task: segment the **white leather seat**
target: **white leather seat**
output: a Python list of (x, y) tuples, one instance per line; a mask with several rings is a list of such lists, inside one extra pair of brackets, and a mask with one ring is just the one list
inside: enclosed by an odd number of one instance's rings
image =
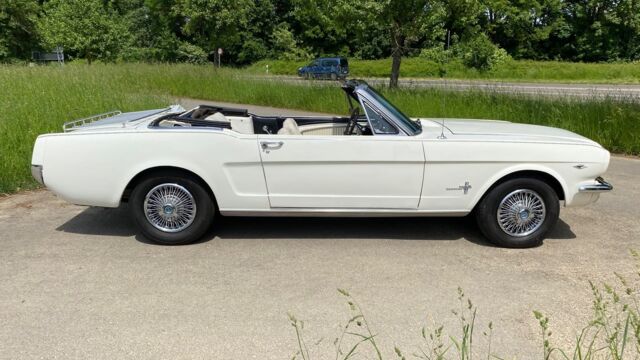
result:
[(222, 122), (229, 122), (229, 121), (225, 115), (219, 112), (217, 112), (213, 114), (206, 117), (205, 120), (215, 121)]
[(302, 134), (296, 122), (293, 118), (286, 118), (283, 123), (283, 125), (281, 129), (276, 133), (279, 135), (302, 135)]
[(244, 134), (254, 134), (253, 121), (252, 117), (237, 117), (229, 116), (227, 118), (231, 124), (231, 129), (236, 132)]

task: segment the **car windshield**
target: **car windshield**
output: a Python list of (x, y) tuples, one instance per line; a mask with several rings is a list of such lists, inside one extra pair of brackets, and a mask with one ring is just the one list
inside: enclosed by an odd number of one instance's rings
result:
[(405, 125), (405, 127), (412, 132), (410, 135), (417, 135), (422, 131), (422, 127), (419, 121), (413, 121), (406, 115), (392, 104), (383, 96), (374, 89), (370, 87), (367, 87), (367, 90), (375, 100), (376, 100), (401, 122)]

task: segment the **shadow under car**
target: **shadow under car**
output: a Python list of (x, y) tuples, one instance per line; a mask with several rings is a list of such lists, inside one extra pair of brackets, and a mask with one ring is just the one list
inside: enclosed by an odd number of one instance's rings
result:
[[(218, 216), (213, 227), (198, 243), (206, 242), (215, 238), (228, 239), (298, 239), (302, 240), (325, 239), (369, 239), (447, 241), (463, 239), (479, 245), (492, 246), (481, 234), (472, 216), (443, 218), (437, 217), (413, 217), (409, 218), (393, 217), (388, 218), (320, 217), (316, 218), (294, 217), (226, 217)], [(90, 235), (127, 237), (136, 235), (136, 239), (145, 243), (153, 243), (139, 234), (126, 204), (118, 208), (109, 208), (89, 207), (60, 226), (55, 230), (65, 232)], [(576, 237), (567, 223), (560, 219), (558, 223), (547, 235), (547, 239), (572, 239)]]

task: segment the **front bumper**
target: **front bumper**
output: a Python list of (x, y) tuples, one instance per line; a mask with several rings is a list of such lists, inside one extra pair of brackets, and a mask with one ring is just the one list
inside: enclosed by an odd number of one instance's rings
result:
[(598, 177), (595, 179), (596, 183), (590, 184), (584, 184), (580, 185), (579, 190), (580, 193), (598, 193), (612, 191), (614, 187), (610, 183), (606, 182), (602, 177)]

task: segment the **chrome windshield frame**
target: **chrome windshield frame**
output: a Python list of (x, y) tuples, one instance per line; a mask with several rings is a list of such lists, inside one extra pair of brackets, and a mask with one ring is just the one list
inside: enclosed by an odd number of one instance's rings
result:
[[(391, 124), (400, 131), (396, 134), (373, 134), (377, 136), (414, 136), (420, 134), (422, 130), (415, 132), (399, 119), (383, 104), (378, 101), (370, 92), (370, 87), (365, 84), (359, 84), (354, 91), (358, 98), (359, 105), (364, 109), (363, 102), (363, 98), (371, 106), (372, 106)], [(372, 125), (369, 118), (365, 110), (365, 115), (370, 126)]]

